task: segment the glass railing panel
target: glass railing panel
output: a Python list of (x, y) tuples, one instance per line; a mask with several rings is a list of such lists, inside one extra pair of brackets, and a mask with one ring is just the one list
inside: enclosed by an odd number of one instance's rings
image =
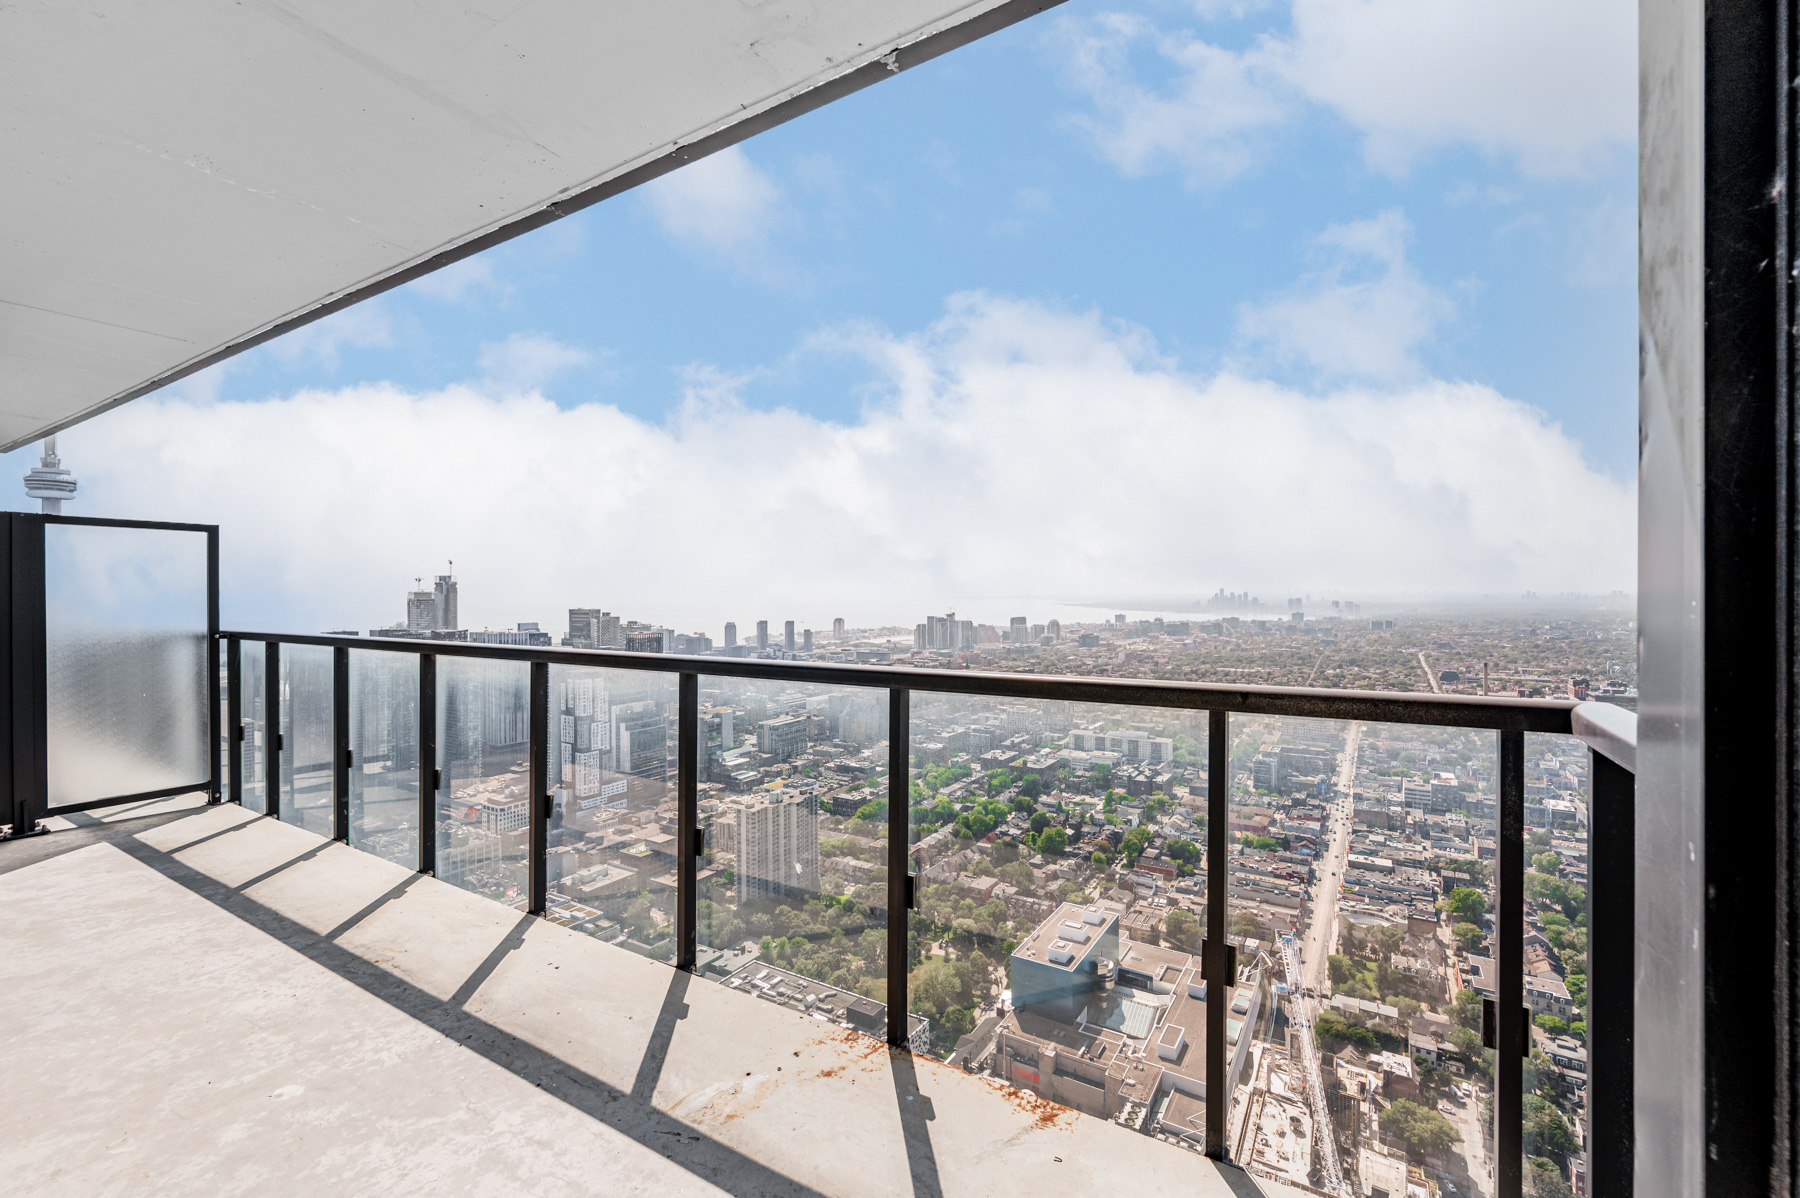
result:
[(1203, 1147), (1205, 1022), (1198, 984), (1200, 940), (1204, 929), (1207, 717), (1200, 713), (1069, 703), (971, 699), (914, 692), (911, 727), (910, 827), (917, 892), (911, 996), (915, 1011), (932, 1018), (932, 1050), (953, 1063), (1065, 1106), (1199, 1149)]
[(419, 796), (419, 658), (409, 653), (354, 650), (349, 651), (349, 726), (351, 757), (349, 776), (349, 843), (356, 848), (415, 869), (419, 866), (420, 807)]
[(239, 713), (242, 727), (241, 752), (241, 795), (244, 809), (261, 814), (267, 813), (268, 783), (267, 765), (270, 740), (267, 714), (266, 659), (266, 643), (258, 641), (241, 642), (237, 676), (228, 683), (239, 694)]
[(1528, 733), (1525, 738), (1523, 994), (1531, 1014), (1529, 1059), (1524, 1063), (1521, 1095), (1523, 1189), (1527, 1195), (1587, 1194), (1587, 1078), (1588, 849), (1590, 762), (1587, 748), (1574, 737)]
[(1237, 946), (1239, 977), (1229, 1024), (1233, 1045), (1228, 1151), (1234, 1162), (1272, 1181), (1352, 1192), (1493, 1194), (1492, 1053), (1481, 1047), (1481, 996), (1492, 993), (1493, 873), (1497, 747), (1496, 734), (1458, 729), (1239, 715), (1233, 717), (1228, 941)]
[(547, 918), (660, 961), (673, 959), (678, 869), (676, 735), (678, 713), (676, 676), (670, 674), (552, 665), (549, 670), (549, 777), (554, 798), (547, 836)]
[(699, 818), (704, 837), (698, 894), (698, 970), (733, 990), (881, 1038), (887, 1036), (887, 697), (886, 691), (700, 677)]
[(207, 538), (200, 532), (49, 523), (44, 527), (46, 732), (48, 804), (51, 808), (190, 785), (202, 789), (209, 779), (215, 738), (208, 674)]
[(326, 838), (334, 835), (334, 775), (333, 650), (323, 646), (283, 644), (280, 651), (279, 774), (279, 818), (285, 822), (293, 823)]
[(520, 910), (529, 905), (530, 799), (529, 753), (530, 717), (529, 706), (530, 668), (527, 663), (442, 656), (436, 663), (436, 718), (439, 785), (436, 798), (436, 877)]

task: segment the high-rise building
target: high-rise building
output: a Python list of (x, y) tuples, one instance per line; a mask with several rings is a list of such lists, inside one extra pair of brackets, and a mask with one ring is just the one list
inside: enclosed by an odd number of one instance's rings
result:
[(840, 617), (834, 619), (833, 624), (833, 639), (836, 641), (842, 641), (845, 637), (846, 626), (844, 618)]
[(1015, 616), (1011, 618), (1008, 633), (1008, 640), (1014, 643), (1026, 643), (1029, 639), (1029, 629), (1027, 616)]
[(1046, 627), (1047, 634), (1056, 640), (1061, 640), (1061, 628), (1060, 621), (1053, 619), (1047, 622)]
[(803, 715), (792, 715), (761, 721), (758, 726), (758, 748), (763, 753), (770, 754), (782, 761), (788, 760), (805, 750), (808, 743), (809, 718)]
[(784, 647), (787, 652), (791, 653), (795, 651), (796, 647), (795, 622), (787, 619), (784, 626)]
[(723, 635), (725, 648), (729, 649), (737, 647), (737, 627), (735, 622), (727, 622), (724, 627)]
[(816, 795), (781, 796), (773, 791), (776, 797), (748, 799), (735, 810), (735, 867), (739, 903), (816, 890), (819, 884), (819, 807)]
[(808, 652), (812, 651), (813, 647), (813, 630), (807, 629), (802, 632), (802, 650)]
[(613, 767), (616, 772), (656, 779), (666, 778), (668, 722), (655, 703), (646, 700), (617, 706), (613, 710)]
[(424, 632), (436, 628), (436, 601), (434, 592), (427, 591), (408, 592), (406, 628), (410, 632)]
[(604, 784), (602, 771), (611, 747), (612, 727), (611, 708), (604, 674), (597, 677), (578, 677), (559, 686), (551, 697), (558, 707), (556, 725), (560, 744), (560, 784), (572, 793), (580, 810), (587, 810), (600, 804)]
[(598, 609), (578, 609), (569, 609), (569, 624), (568, 643), (571, 647), (591, 649), (619, 648), (623, 646), (620, 619), (609, 612)]
[(432, 627), (436, 629), (455, 629), (460, 628), (458, 609), (458, 586), (452, 574), (436, 576), (434, 590), (436, 613), (436, 622)]
[(958, 620), (953, 612), (941, 617), (928, 615), (926, 623), (915, 626), (915, 649), (959, 651), (972, 648), (976, 643), (976, 628), (972, 621)]
[(768, 620), (759, 620), (757, 624), (756, 639), (756, 649), (761, 650), (767, 650), (769, 641), (768, 626)]

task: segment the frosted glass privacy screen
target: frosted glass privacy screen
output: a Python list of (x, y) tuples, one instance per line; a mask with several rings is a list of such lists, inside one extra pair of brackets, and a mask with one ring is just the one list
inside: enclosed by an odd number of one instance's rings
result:
[(45, 578), (48, 804), (51, 808), (190, 785), (202, 790), (209, 782), (211, 741), (207, 676), (208, 596), (207, 537), (204, 532), (48, 523), (45, 528)]

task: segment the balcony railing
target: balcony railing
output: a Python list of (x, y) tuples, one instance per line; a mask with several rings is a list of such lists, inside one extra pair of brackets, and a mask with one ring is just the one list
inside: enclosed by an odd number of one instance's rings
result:
[[(1331, 1009), (1309, 981), (1334, 939), (1305, 935), (1327, 924), (1351, 873), (1345, 858), (1358, 739), (1333, 757), (1344, 774), (1316, 782), (1327, 809), (1306, 904), (1276, 936), (1253, 935), (1233, 891), (1233, 720), (1275, 718), (1495, 732), (1494, 767), (1468, 765), (1466, 806), (1493, 811), (1491, 836), (1474, 821), (1475, 907), (1491, 904), (1491, 944), (1479, 1018), (1482, 1051), (1465, 1034), (1427, 1049), (1436, 1066), (1468, 1070), (1466, 1126), (1478, 1127), (1489, 1175), (1464, 1177), (1477, 1193), (1521, 1195), (1533, 1138), (1571, 1134), (1563, 1115), (1542, 1110), (1550, 1072), (1580, 1088), (1587, 1115), (1585, 1144), (1557, 1146), (1586, 1194), (1631, 1193), (1634, 716), (1615, 707), (1574, 701), (1372, 693), (467, 644), (460, 642), (225, 632), (224, 798), (669, 961), (814, 1008), (919, 1052), (952, 1048), (908, 992), (913, 962), (935, 958), (924, 939), (942, 938), (944, 963), (1011, 955), (1013, 1011), (956, 1008), (954, 1019), (982, 1023), (949, 1057), (968, 1068), (983, 1050), (1007, 1082), (1223, 1157), (1292, 1157), (1295, 1183), (1347, 1194), (1341, 1147), (1371, 1141), (1362, 1166), (1441, 1171), (1444, 1145), (1395, 1121), (1370, 1124), (1333, 1106), (1363, 1078), (1394, 1111), (1399, 1093), (1418, 1093), (1413, 1038), (1386, 1054), (1395, 1025), (1379, 990), (1367, 1021), (1340, 1016), (1362, 979), (1345, 980)], [(1138, 735), (1134, 750), (1144, 761), (1186, 753), (1205, 844), (1134, 871), (1144, 889), (1197, 890), (1198, 927), (1168, 922), (1169, 949), (1135, 939), (1116, 909), (1064, 888), (1063, 906), (1012, 897), (1036, 931), (1014, 937), (963, 905), (1006, 888), (997, 878), (949, 873), (921, 833), (941, 817), (970, 869), (1027, 877), (993, 825), (1033, 808), (1018, 769), (987, 770), (979, 798), (965, 805), (942, 796), (960, 784), (936, 736), (954, 711), (994, 700), (1030, 730), (1034, 703), (1063, 713), (1162, 712), (1178, 736)], [(1527, 736), (1577, 737), (1588, 747), (1587, 909), (1574, 885), (1527, 865)], [(1543, 908), (1547, 933), (1586, 933), (1585, 1045), (1533, 1055), (1533, 1011), (1527, 1004), (1526, 911)], [(795, 785), (731, 790), (761, 779), (739, 769), (735, 712), (752, 713), (763, 762), (778, 762), (834, 733), (845, 778), (828, 816)], [(1270, 1067), (1265, 1042), (1282, 1012), (1291, 1049), (1280, 1101), (1292, 1105), (1296, 1147), (1276, 1150), (1281, 1110), (1238, 1093)], [(799, 712), (769, 715), (769, 684), (803, 688)], [(841, 855), (820, 863), (819, 819), (830, 818)], [(1080, 1007), (1119, 982), (1136, 998)], [(957, 728), (958, 744), (978, 750), (994, 732)], [(1352, 1037), (1339, 1053), (1321, 1054), (1326, 1029)], [(786, 901), (804, 903), (820, 922), (802, 928)], [(638, 821), (674, 806), (673, 831)], [(608, 861), (582, 859), (604, 827)], [(1031, 1014), (1072, 1000), (1077, 1003), (1042, 1025)], [(1447, 952), (1444, 936), (1422, 932), (1423, 950)], [(664, 925), (650, 895), (674, 896)], [(1203, 1000), (1219, 978), (1232, 1002)], [(1388, 951), (1372, 976), (1398, 977)], [(1057, 977), (1095, 970), (1065, 993)], [(754, 944), (753, 908), (769, 930)], [(1129, 854), (1130, 836), (1105, 841)]]

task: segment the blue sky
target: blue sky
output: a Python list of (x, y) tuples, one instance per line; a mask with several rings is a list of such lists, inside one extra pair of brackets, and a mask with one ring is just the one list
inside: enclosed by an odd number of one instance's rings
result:
[[(648, 572), (570, 560), (531, 580), (503, 567), (506, 526), (571, 522), (624, 549), (626, 525), (700, 520), (748, 493), (732, 542), (809, 522), (808, 506), (856, 519), (818, 525), (822, 545), (869, 541), (744, 580), (746, 602), (859, 606), (870, 620), (960, 604), (1064, 603), (1268, 588), (1275, 594), (1629, 588), (1632, 556), (1525, 524), (1506, 497), (1531, 490), (1548, 514), (1591, 503), (1627, 537), (1635, 450), (1635, 7), (1522, 3), (1499, 11), (1443, 0), (1100, 4), (1077, 1), (889, 80), (708, 160), (248, 354), (66, 435), (65, 452), (87, 487), (89, 515), (157, 504), (202, 519), (214, 495), (180, 490), (184, 453), (236, 456), (199, 423), (291, 446), (282, 506), (233, 512), (263, 550), (235, 567), (244, 617), (357, 626), (396, 615), (387, 592), (446, 557), (478, 570), (472, 614), (498, 625), (590, 601), (701, 628), (743, 618), (652, 537), (628, 553)], [(305, 580), (332, 543), (335, 495), (399, 461), (427, 492), (485, 480), (473, 509), (443, 504), (441, 520), (377, 516), (354, 560), (368, 583), (334, 594)], [(735, 461), (737, 490), (684, 502), (657, 483), (544, 482), (546, 475), (625, 478), (663, 454), (680, 469), (720, 473), (708, 453)], [(450, 412), (468, 436), (495, 446), (526, 425), (557, 444), (474, 463), (460, 450), (414, 458), (419, 426), (441, 429)], [(871, 499), (865, 472), (881, 461), (936, 497), (919, 511), (990, 535), (916, 536), (904, 494)], [(1057, 566), (1020, 573), (986, 566), (1007, 529), (1063, 541)], [(385, 453), (359, 465), (324, 431), (322, 414), (364, 410)], [(1146, 486), (1143, 508), (1114, 501), (1153, 473), (1221, 473), (1214, 489)], [(1015, 468), (1010, 451), (1082, 476), (1076, 486)], [(1423, 506), (1457, 514), (1417, 529), (1392, 515)], [(1389, 527), (1337, 556), (1345, 527)], [(560, 559), (570, 540), (546, 533), (539, 553)], [(884, 458), (915, 433), (920, 456)], [(1367, 458), (1363, 474), (1341, 474), (1343, 456)], [(1062, 504), (1106, 511), (1072, 522)]]

